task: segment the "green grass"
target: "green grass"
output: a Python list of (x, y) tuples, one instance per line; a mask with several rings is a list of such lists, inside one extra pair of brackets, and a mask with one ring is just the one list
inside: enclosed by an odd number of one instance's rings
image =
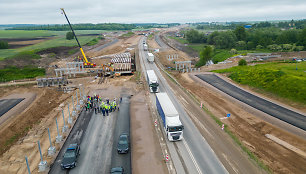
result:
[[(21, 52), (28, 51), (37, 50), (54, 47), (63, 46), (77, 46), (77, 41), (76, 43), (75, 39), (71, 40), (67, 40), (63, 37), (56, 37), (53, 39), (38, 43), (38, 44), (28, 46), (16, 49), (1, 49), (0, 52), (0, 60), (4, 59), (4, 58), (13, 56)], [(88, 43), (95, 38), (97, 37), (95, 36), (79, 36), (78, 39), (81, 45), (84, 45)]]
[[(233, 80), (239, 83), (251, 86), (265, 91), (273, 94), (280, 97), (285, 98), (298, 103), (306, 104), (306, 72), (305, 74), (306, 66), (306, 62), (293, 63), (287, 62), (272, 62), (274, 63), (260, 64), (253, 66), (238, 66), (227, 69), (220, 70), (216, 70), (215, 72), (224, 73), (230, 73), (229, 77)], [(296, 65), (299, 68), (296, 71)]]
[(148, 39), (152, 39), (153, 38), (153, 34), (150, 34), (148, 37)]
[(73, 50), (69, 50), (68, 53), (70, 55), (74, 54), (80, 50), (78, 49), (71, 49)]
[(212, 58), (214, 63), (221, 62), (233, 56), (233, 54), (231, 54), (229, 50), (217, 49), (216, 48), (213, 58)]
[(188, 44), (188, 41), (185, 39), (177, 37), (169, 36), (170, 39), (173, 39), (183, 44)]
[(45, 74), (45, 69), (38, 68), (32, 67), (19, 68), (15, 67), (8, 67), (10, 68), (0, 69), (0, 82), (5, 82), (15, 80), (30, 78), (34, 78), (40, 76), (44, 76)]
[(136, 33), (132, 32), (127, 32), (129, 33), (122, 34), (121, 37), (130, 37), (134, 35)]
[(18, 30), (0, 30), (0, 38), (28, 38), (43, 37), (52, 36), (53, 34), (51, 32), (43, 30), (32, 31)]
[(96, 38), (92, 39), (90, 42), (89, 41), (86, 45), (90, 46), (95, 45), (98, 43), (98, 39)]
[[(65, 36), (68, 31), (57, 31), (39, 30), (0, 30), (0, 38), (31, 38), (40, 37), (57, 36)], [(111, 32), (107, 30), (75, 30), (75, 32), (77, 36), (81, 34), (100, 34), (106, 32)]]
[(189, 47), (198, 52), (202, 51), (205, 45), (208, 45), (206, 44), (188, 44), (188, 48)]

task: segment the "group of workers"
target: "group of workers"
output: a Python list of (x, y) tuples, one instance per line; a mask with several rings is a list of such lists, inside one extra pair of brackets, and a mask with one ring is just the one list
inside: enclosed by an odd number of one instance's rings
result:
[[(112, 102), (107, 97), (104, 102), (101, 97), (98, 95), (94, 95), (93, 97), (89, 96), (87, 96), (87, 102), (85, 107), (86, 109), (86, 111), (94, 110), (96, 114), (98, 113), (102, 113), (104, 117), (105, 116), (108, 116), (110, 112), (116, 111), (117, 108), (119, 111), (119, 103), (117, 107), (117, 102), (115, 97)], [(120, 103), (122, 99), (123, 98), (120, 98)]]

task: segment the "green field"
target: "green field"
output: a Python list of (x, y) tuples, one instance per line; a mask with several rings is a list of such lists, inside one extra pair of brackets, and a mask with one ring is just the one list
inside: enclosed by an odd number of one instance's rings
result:
[[(0, 60), (3, 60), (4, 58), (11, 57), (21, 52), (35, 50), (48, 48), (62, 46), (77, 46), (77, 44), (75, 40), (66, 40), (65, 37), (67, 31), (57, 31), (37, 30), (33, 31), (19, 30), (0, 30), (0, 38), (27, 38), (46, 37), (50, 37), (51, 39), (42, 42), (37, 44), (24, 47), (15, 49), (0, 49)], [(99, 34), (107, 32), (111, 32), (107, 30), (76, 30), (76, 35), (87, 34)], [(88, 43), (97, 37), (98, 36), (78, 36), (78, 39), (81, 45), (84, 45)], [(96, 44), (92, 42), (91, 42), (90, 44)]]
[[(0, 60), (3, 60), (4, 58), (13, 56), (21, 52), (27, 51), (36, 50), (47, 48), (62, 46), (77, 46), (77, 42), (73, 39), (74, 40), (66, 40), (65, 37), (54, 37), (54, 39), (48, 40), (37, 44), (24, 47), (16, 49), (1, 49), (0, 52)], [(93, 40), (97, 36), (79, 36), (78, 39), (81, 45), (84, 45)]]
[[(58, 36), (65, 36), (68, 31), (57, 31), (39, 30), (0, 30), (0, 38), (32, 38), (39, 37)], [(107, 32), (110, 32), (107, 30), (77, 30), (75, 31), (76, 35), (85, 34), (99, 34)]]
[[(223, 73), (230, 73), (229, 77), (236, 82), (254, 87), (283, 98), (285, 98), (298, 103), (306, 104), (306, 72), (305, 74), (306, 66), (306, 62), (293, 63), (287, 62), (272, 62), (274, 63), (260, 64), (253, 66), (238, 66), (227, 69), (221, 70), (217, 70), (214, 72)], [(296, 67), (298, 68), (296, 71)]]
[(9, 67), (11, 68), (0, 69), (0, 82), (6, 82), (14, 80), (24, 79), (29, 78), (34, 78), (38, 76), (44, 76), (45, 74), (45, 69), (36, 68), (32, 67), (19, 68), (13, 67)]

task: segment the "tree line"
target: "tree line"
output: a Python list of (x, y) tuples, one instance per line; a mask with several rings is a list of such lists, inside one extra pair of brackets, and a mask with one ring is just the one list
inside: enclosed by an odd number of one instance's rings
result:
[(253, 50), (268, 49), (272, 51), (299, 51), (306, 50), (306, 29), (293, 29), (283, 30), (275, 28), (260, 28), (258, 29), (254, 28), (250, 29), (246, 29), (242, 26), (237, 26), (234, 30), (220, 31), (215, 31), (209, 34), (200, 32), (194, 29), (185, 31), (185, 37), (189, 43), (206, 43), (210, 45), (214, 45), (216, 48), (223, 49), (231, 49), (233, 48), (239, 50)]
[[(105, 23), (101, 24), (72, 24), (73, 29), (76, 30), (130, 30), (135, 28), (137, 27), (133, 24), (128, 24), (110, 23)], [(64, 25), (57, 24), (55, 25), (43, 25), (25, 26), (21, 26), (9, 28), (5, 29), (8, 30), (43, 30), (62, 31), (66, 31), (70, 30), (70, 28), (68, 24), (62, 24)]]
[(238, 26), (243, 26), (248, 25), (253, 28), (271, 28), (269, 27), (277, 28), (290, 29), (288, 28), (302, 29), (306, 28), (306, 19), (302, 19), (304, 20), (293, 20), (289, 21), (271, 22), (266, 21), (264, 22), (251, 23), (249, 22), (226, 22), (225, 24), (217, 23), (212, 22), (212, 23), (205, 22), (197, 23), (190, 24), (196, 27), (196, 29), (209, 30), (223, 30), (234, 29)]

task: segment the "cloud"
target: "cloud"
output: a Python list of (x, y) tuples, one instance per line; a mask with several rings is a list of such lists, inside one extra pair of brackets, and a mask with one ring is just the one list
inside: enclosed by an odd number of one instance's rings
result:
[(306, 9), (306, 1), (304, 0), (253, 0), (189, 0), (141, 0), (86, 0), (54, 0), (50, 1), (38, 0), (1, 0), (0, 11), (0, 24), (30, 23), (39, 24), (47, 24), (66, 23), (65, 19), (60, 13), (60, 8), (64, 8), (72, 24), (73, 23), (95, 23), (114, 22), (127, 23), (150, 22), (166, 23), (169, 22), (179, 22), (183, 23), (188, 22), (213, 21), (238, 21), (261, 20), (294, 19), (301, 19), (306, 18), (305, 7)]

